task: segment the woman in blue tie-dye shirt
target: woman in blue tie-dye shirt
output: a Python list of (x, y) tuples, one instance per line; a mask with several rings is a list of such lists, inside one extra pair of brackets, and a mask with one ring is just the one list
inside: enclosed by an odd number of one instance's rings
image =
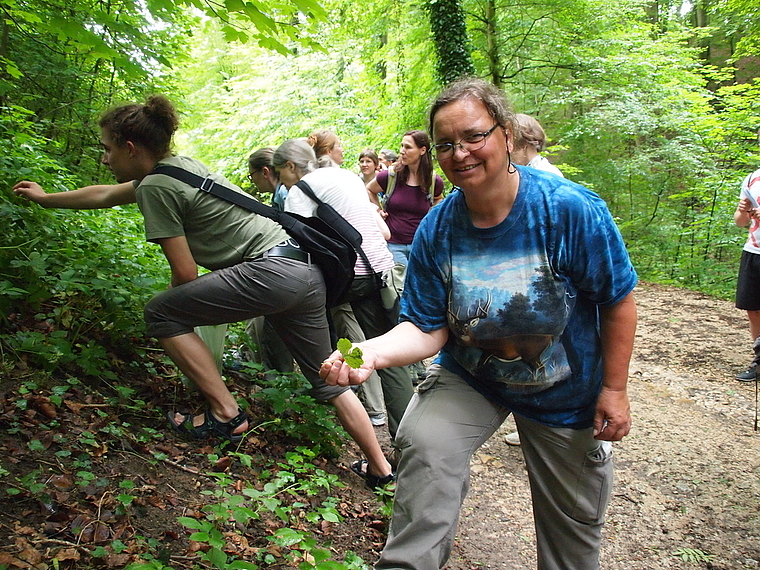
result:
[(470, 457), (496, 430), (510, 413), (514, 412), (531, 484), (540, 570), (597, 569), (601, 531), (612, 482), (611, 443), (626, 436), (632, 423), (626, 388), (637, 314), (632, 292), (637, 280), (621, 237), (604, 202), (597, 195), (565, 179), (511, 163), (514, 119), (501, 92), (481, 80), (462, 80), (445, 89), (431, 108), (430, 119), (434, 154), (447, 177), (458, 189), (423, 219), (412, 246), (400, 324), (385, 335), (360, 343), (365, 362), (359, 370), (349, 369), (337, 352), (322, 366), (321, 374), (329, 384), (360, 384), (372, 369), (406, 364), (439, 353), (407, 409), (395, 440), (401, 451), (394, 511), (388, 539), (376, 569), (438, 570), (447, 563), (460, 509), (468, 486)]

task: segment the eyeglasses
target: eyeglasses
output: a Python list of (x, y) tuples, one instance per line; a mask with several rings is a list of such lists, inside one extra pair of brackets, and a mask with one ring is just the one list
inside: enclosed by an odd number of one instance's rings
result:
[(474, 133), (462, 138), (459, 142), (453, 143), (450, 142), (433, 145), (431, 150), (435, 158), (440, 161), (450, 158), (454, 153), (457, 147), (469, 153), (482, 148), (486, 145), (486, 139), (500, 125), (497, 122), (491, 129), (486, 132)]

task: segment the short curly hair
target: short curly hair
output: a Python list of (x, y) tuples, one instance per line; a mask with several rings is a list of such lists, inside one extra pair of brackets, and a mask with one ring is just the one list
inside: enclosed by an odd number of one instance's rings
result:
[(482, 102), (489, 114), (498, 124), (515, 132), (515, 116), (505, 95), (499, 88), (479, 78), (467, 77), (452, 83), (444, 88), (432, 104), (429, 114), (429, 129), (432, 134), (435, 116), (440, 109), (455, 102), (466, 99), (472, 99)]

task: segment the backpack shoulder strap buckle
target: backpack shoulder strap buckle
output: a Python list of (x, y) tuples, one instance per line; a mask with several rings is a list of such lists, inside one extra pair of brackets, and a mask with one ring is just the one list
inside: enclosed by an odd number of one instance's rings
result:
[(210, 177), (205, 177), (202, 181), (198, 187), (201, 191), (208, 193), (211, 193), (213, 187), (215, 183)]

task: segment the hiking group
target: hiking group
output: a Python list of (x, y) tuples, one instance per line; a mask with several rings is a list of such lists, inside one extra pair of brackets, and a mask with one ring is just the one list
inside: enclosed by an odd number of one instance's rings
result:
[[(144, 218), (146, 239), (161, 246), (171, 272), (171, 287), (153, 297), (145, 308), (146, 329), (203, 395), (207, 408), (196, 415), (167, 410), (169, 426), (186, 437), (243, 440), (250, 420), (226, 386), (212, 352), (195, 328), (248, 320), (283, 365), (295, 361), (318, 401), (334, 404), (338, 418), (365, 456), (350, 466), (372, 489), (395, 481), (394, 508), (387, 541), (375, 569), (437, 570), (444, 567), (451, 551), (461, 505), (468, 490), (470, 457), (513, 412), (529, 476), (540, 570), (598, 569), (601, 532), (612, 485), (612, 443), (627, 435), (632, 421), (626, 388), (636, 322), (633, 291), (637, 278), (618, 230), (604, 202), (596, 194), (568, 180), (540, 153), (546, 144), (543, 129), (531, 116), (513, 114), (503, 92), (483, 80), (467, 78), (445, 87), (430, 108), (428, 129), (405, 132), (397, 159), (383, 169), (381, 158), (392, 161), (391, 151), (364, 151), (359, 157), (360, 175), (341, 168), (344, 150), (334, 132), (322, 130), (251, 154), (248, 175), (261, 192), (271, 192), (275, 208), (308, 217), (317, 214), (318, 203), (328, 204), (361, 234), (362, 244), (347, 295), (327, 308), (325, 278), (309, 253), (276, 221), (249, 211), (171, 175), (169, 166), (246, 196), (244, 191), (193, 158), (174, 155), (170, 146), (179, 121), (170, 100), (162, 96), (109, 110), (100, 120), (103, 163), (113, 171), (117, 183), (89, 186), (68, 192), (48, 193), (31, 180), (15, 184), (15, 193), (48, 208), (102, 208), (136, 202)], [(348, 336), (362, 351), (364, 364), (352, 369), (334, 347), (337, 336)], [(387, 423), (396, 455), (392, 464), (379, 444), (373, 426)], [(434, 172), (434, 159), (453, 188), (444, 198), (444, 179)], [(424, 373), (417, 363), (434, 359)]]

